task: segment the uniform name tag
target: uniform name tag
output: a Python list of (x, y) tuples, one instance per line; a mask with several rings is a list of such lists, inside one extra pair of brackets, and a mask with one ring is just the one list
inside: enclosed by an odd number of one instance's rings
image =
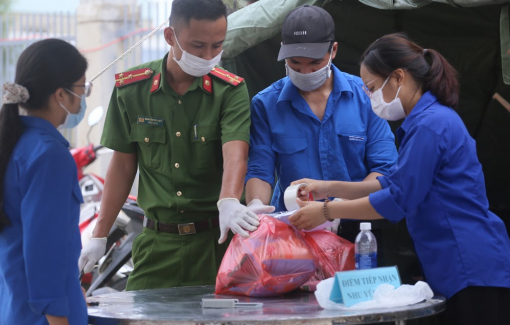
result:
[(137, 124), (144, 124), (154, 126), (162, 127), (164, 119), (160, 118), (150, 117), (141, 116), (139, 115), (137, 120)]
[(364, 141), (366, 140), (365, 137), (361, 136), (349, 136), (349, 140), (352, 141)]

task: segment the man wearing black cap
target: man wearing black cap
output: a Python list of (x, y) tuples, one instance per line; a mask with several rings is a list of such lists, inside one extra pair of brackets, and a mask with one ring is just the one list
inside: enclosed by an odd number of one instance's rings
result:
[[(360, 78), (341, 72), (332, 63), (338, 49), (338, 44), (335, 40), (335, 24), (329, 13), (320, 7), (306, 5), (295, 9), (288, 14), (282, 26), (282, 42), (278, 60), (284, 60), (288, 77), (281, 79), (255, 96), (252, 101), (251, 115), (252, 119), (248, 171), (246, 178), (246, 196), (247, 202), (257, 198), (265, 204), (271, 203), (279, 211), (285, 210), (283, 193), (292, 181), (304, 178), (327, 180), (358, 181), (373, 179), (380, 175), (385, 175), (396, 161), (397, 155), (393, 136), (387, 122), (376, 116), (371, 108), (370, 100), (362, 88), (363, 84)], [(271, 201), (271, 191), (275, 181), (275, 169), (277, 181)], [(360, 230), (354, 225), (353, 234)]]

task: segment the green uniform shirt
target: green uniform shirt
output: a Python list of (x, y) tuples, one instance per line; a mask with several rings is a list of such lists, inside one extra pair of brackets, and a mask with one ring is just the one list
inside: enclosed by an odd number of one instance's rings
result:
[[(206, 80), (202, 77), (197, 78), (185, 94), (180, 97), (168, 84), (165, 77), (167, 54), (164, 58), (138, 66), (132, 69), (150, 69), (154, 70), (150, 77), (140, 81), (126, 80), (126, 84), (115, 88), (112, 95), (101, 140), (101, 144), (116, 151), (127, 153), (138, 153), (139, 179), (138, 204), (145, 212), (147, 217), (163, 222), (180, 223), (199, 221), (215, 216), (218, 212), (216, 204), (220, 193), (223, 169), (222, 144), (234, 140), (249, 141), (250, 115), (250, 104), (245, 81), (236, 86), (213, 76)], [(212, 82), (211, 93), (204, 87)], [(157, 82), (159, 73), (161, 80)]]

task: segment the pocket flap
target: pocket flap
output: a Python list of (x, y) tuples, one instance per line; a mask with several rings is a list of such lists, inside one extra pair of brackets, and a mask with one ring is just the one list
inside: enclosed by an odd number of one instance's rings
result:
[(212, 124), (210, 125), (198, 125), (194, 126), (191, 133), (192, 137), (192, 142), (197, 142), (205, 144), (213, 140), (221, 140), (221, 131), (220, 124)]
[(147, 144), (154, 143), (159, 143), (163, 144), (166, 143), (166, 129), (162, 127), (158, 127), (145, 125), (134, 124), (132, 127), (130, 138), (130, 142), (139, 142)]
[(358, 133), (339, 132), (337, 132), (337, 135), (346, 140), (352, 141), (355, 142), (366, 142), (367, 140), (366, 134)]
[(300, 137), (296, 138), (294, 137), (292, 138), (279, 138), (275, 139), (272, 145), (272, 149), (278, 153), (287, 154), (292, 154), (304, 150), (307, 146), (307, 137)]

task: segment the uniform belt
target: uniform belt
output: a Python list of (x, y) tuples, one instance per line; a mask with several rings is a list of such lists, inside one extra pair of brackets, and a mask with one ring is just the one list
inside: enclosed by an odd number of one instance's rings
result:
[[(189, 235), (219, 227), (219, 217), (215, 217), (206, 220), (195, 222), (179, 224), (174, 224), (159, 222), (157, 222), (157, 231), (182, 235)], [(147, 228), (152, 230), (156, 230), (156, 221), (148, 218), (144, 216), (143, 226)]]

